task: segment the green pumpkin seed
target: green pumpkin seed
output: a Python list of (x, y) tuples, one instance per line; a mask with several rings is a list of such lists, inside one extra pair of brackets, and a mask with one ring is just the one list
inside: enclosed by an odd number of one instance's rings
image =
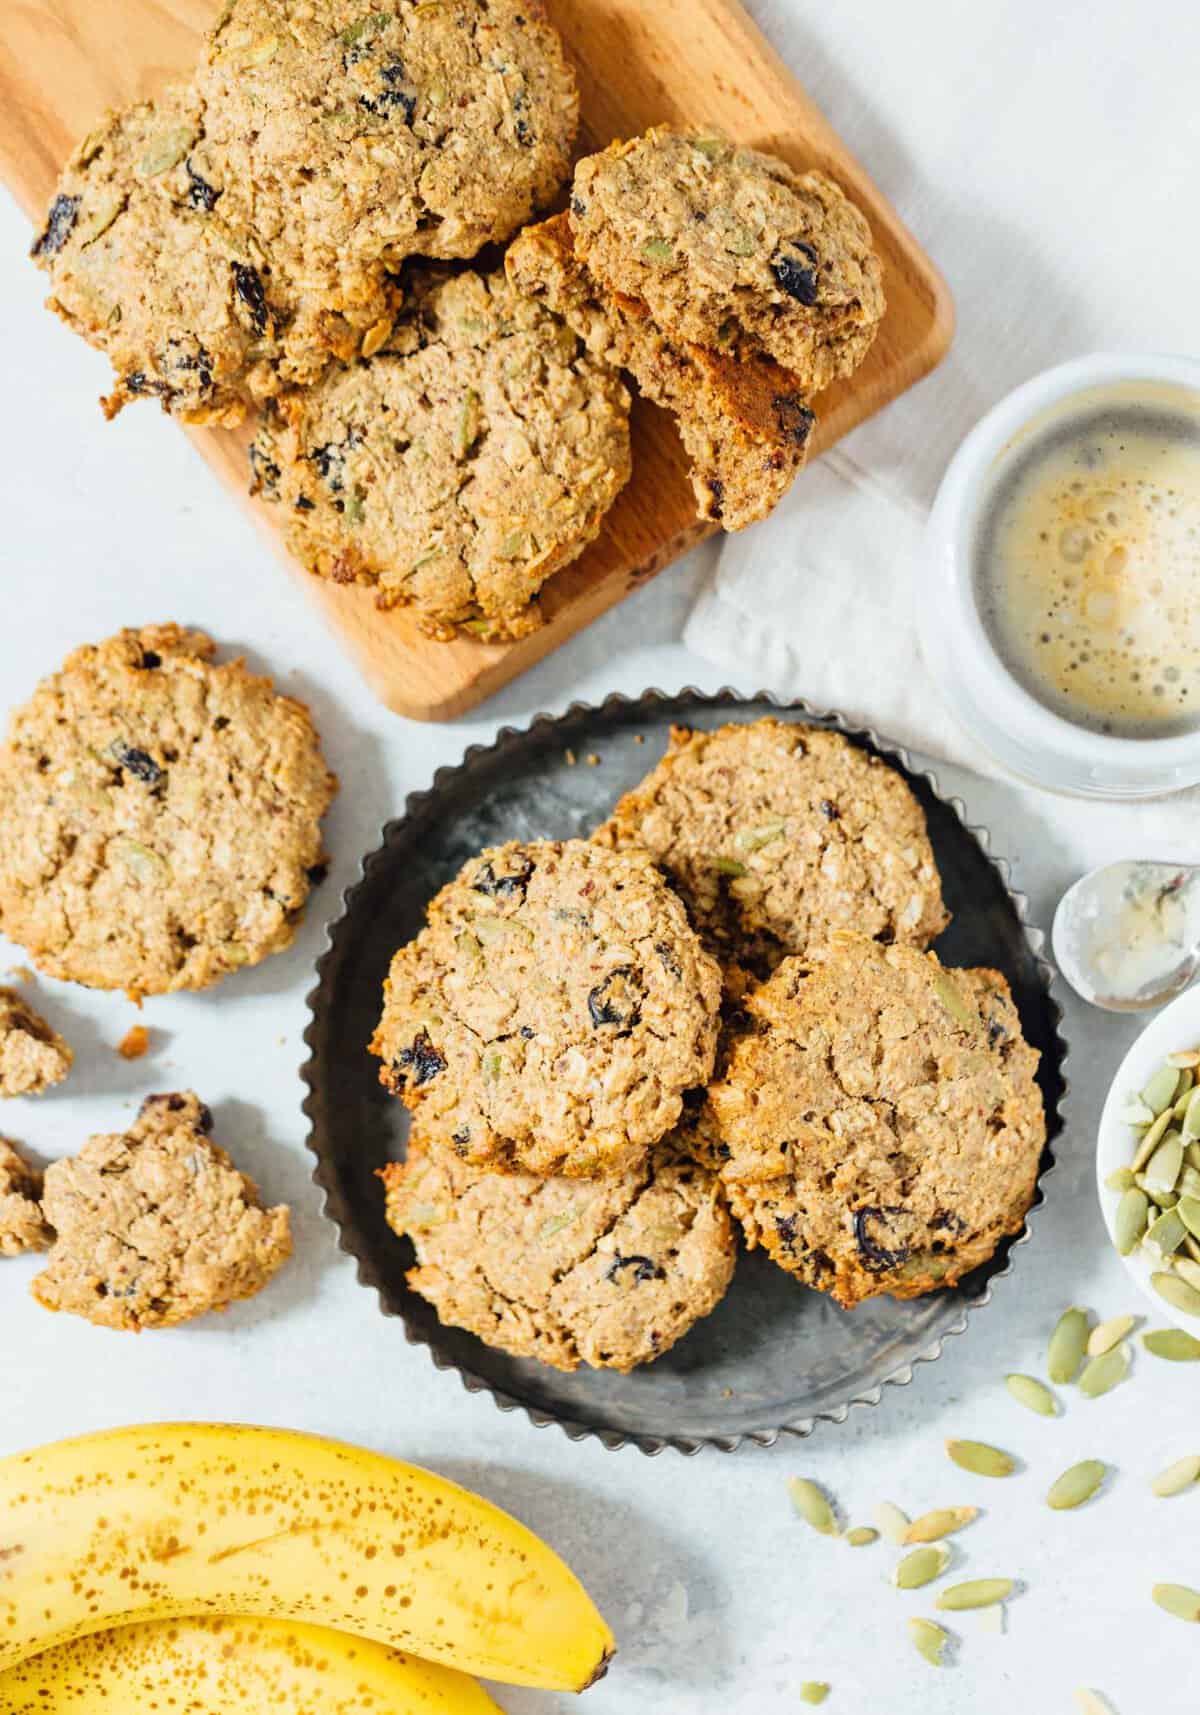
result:
[(1123, 1381), (1128, 1373), (1130, 1364), (1129, 1350), (1123, 1343), (1089, 1360), (1079, 1380), (1079, 1390), (1085, 1397), (1094, 1398), (1102, 1396)]
[(1182, 1248), (1185, 1253), (1194, 1260), (1200, 1261), (1200, 1241), (1190, 1234), (1185, 1234)]
[(1156, 1357), (1177, 1362), (1200, 1361), (1200, 1340), (1182, 1330), (1170, 1328), (1149, 1331), (1143, 1334), (1142, 1341), (1146, 1350)]
[(1186, 1141), (1200, 1140), (1200, 1088), (1193, 1088), (1189, 1095), (1182, 1121), (1182, 1132)]
[(1174, 1117), (1172, 1111), (1168, 1110), (1158, 1116), (1143, 1136), (1134, 1155), (1131, 1165), (1135, 1173), (1144, 1167), (1167, 1132)]
[(168, 130), (154, 140), (139, 162), (138, 171), (142, 177), (154, 177), (177, 166), (184, 158), (196, 139), (197, 133), (192, 127), (179, 127)]
[(1111, 1705), (1097, 1693), (1087, 1688), (1079, 1688), (1072, 1694), (1080, 1715), (1113, 1715)]
[(1200, 1050), (1193, 1049), (1174, 1052), (1165, 1057), (1165, 1064), (1181, 1069), (1193, 1069), (1200, 1064)]
[(483, 1054), (481, 1072), (482, 1081), (486, 1083), (497, 1082), (502, 1075), (505, 1063), (503, 1055), (497, 1049), (489, 1049)]
[[(1184, 1192), (1176, 1206), (1176, 1212), (1187, 1231), (1195, 1237), (1200, 1238), (1200, 1200)], [(1189, 1168), (1184, 1171), (1190, 1172), (1195, 1171)]]
[(1144, 1175), (1135, 1173), (1135, 1185), (1146, 1192), (1153, 1204), (1160, 1210), (1167, 1210), (1173, 1208), (1178, 1201), (1178, 1195), (1175, 1191), (1165, 1192), (1150, 1188), (1146, 1183)]
[(1151, 1284), (1160, 1297), (1175, 1309), (1187, 1315), (1200, 1318), (1200, 1291), (1173, 1273), (1163, 1271), (1152, 1273)]
[(746, 866), (738, 860), (718, 855), (713, 861), (713, 866), (718, 872), (735, 877), (742, 877), (748, 873)]
[(1105, 1184), (1108, 1189), (1118, 1192), (1125, 1192), (1134, 1186), (1134, 1176), (1131, 1168), (1122, 1167), (1115, 1170), (1106, 1177)]
[(480, 430), (480, 396), (474, 389), (467, 389), (460, 409), (456, 437), (456, 455), (460, 460), (464, 458), (477, 438)]
[(786, 824), (784, 820), (780, 819), (753, 828), (741, 830), (735, 837), (735, 843), (742, 851), (753, 852), (785, 836)]
[(952, 977), (945, 971), (939, 968), (933, 974), (933, 989), (945, 1009), (964, 1030), (974, 1032), (979, 1022), (977, 1014), (967, 1003)]
[(1043, 1416), (1052, 1417), (1057, 1414), (1057, 1404), (1055, 1397), (1045, 1385), (1036, 1378), (1021, 1373), (1013, 1373), (1006, 1376), (1006, 1386), (1012, 1397), (1027, 1408)]
[(1171, 1256), (1180, 1246), (1187, 1230), (1176, 1209), (1172, 1208), (1163, 1211), (1151, 1224), (1145, 1236), (1145, 1242), (1155, 1248), (1163, 1258)]
[(1172, 1105), (1178, 1092), (1179, 1076), (1177, 1069), (1164, 1065), (1155, 1072), (1140, 1092), (1140, 1099), (1157, 1116)]
[(796, 1512), (815, 1530), (823, 1535), (834, 1536), (839, 1534), (834, 1513), (829, 1501), (817, 1485), (808, 1479), (793, 1478), (788, 1481), (788, 1492)]
[(1154, 1478), (1151, 1483), (1151, 1490), (1157, 1496), (1164, 1498), (1172, 1497), (1181, 1493), (1195, 1484), (1200, 1477), (1200, 1455), (1191, 1455), (1178, 1460)]
[(660, 263), (671, 263), (675, 257), (674, 249), (669, 242), (661, 238), (654, 238), (647, 241), (642, 248), (642, 255), (645, 260)]
[(1145, 1167), (1143, 1180), (1144, 1188), (1150, 1193), (1174, 1191), (1181, 1170), (1183, 1157), (1183, 1143), (1179, 1133), (1173, 1131), (1166, 1134)]
[(1186, 1283), (1200, 1291), (1200, 1264), (1190, 1257), (1177, 1254), (1172, 1259), (1175, 1272)]
[(934, 1622), (924, 1618), (911, 1618), (908, 1622), (909, 1635), (915, 1647), (922, 1657), (932, 1665), (940, 1667), (944, 1665), (944, 1655), (950, 1641), (949, 1634)]
[(990, 1445), (975, 1441), (950, 1439), (945, 1444), (947, 1454), (955, 1464), (976, 1475), (996, 1478), (1009, 1476), (1016, 1469), (1016, 1462), (1011, 1455)]
[(851, 1529), (846, 1533), (845, 1540), (850, 1547), (868, 1546), (878, 1540), (879, 1532), (871, 1527), (862, 1526)]
[(1047, 1353), (1047, 1372), (1051, 1382), (1061, 1385), (1073, 1381), (1083, 1360), (1089, 1331), (1089, 1319), (1086, 1311), (1078, 1307), (1071, 1307), (1061, 1316), (1052, 1334)]
[(876, 1506), (873, 1513), (874, 1520), (882, 1535), (893, 1544), (899, 1546), (905, 1544), (910, 1521), (905, 1513), (892, 1503), (884, 1501)]
[(705, 136), (692, 139), (692, 146), (709, 160), (719, 159), (726, 151), (729, 146), (723, 138), (711, 136)]
[(149, 847), (125, 836), (117, 836), (109, 842), (108, 851), (129, 869), (141, 885), (164, 885), (170, 878), (171, 872), (166, 860)]
[(126, 206), (128, 198), (114, 193), (102, 199), (91, 213), (76, 227), (74, 235), (76, 241), (81, 248), (90, 245), (106, 232)]
[(1146, 1229), (1150, 1204), (1145, 1192), (1138, 1188), (1131, 1188), (1123, 1194), (1114, 1218), (1114, 1237), (1119, 1254), (1129, 1256), (1139, 1243)]
[(573, 1206), (557, 1215), (549, 1218), (541, 1225), (538, 1234), (538, 1244), (544, 1244), (574, 1223), (578, 1218), (579, 1211)]
[(964, 1506), (934, 1510), (922, 1515), (907, 1528), (904, 1537), (905, 1544), (923, 1544), (935, 1542), (966, 1527), (978, 1516), (979, 1508)]
[(1123, 1315), (1106, 1320), (1099, 1324), (1091, 1331), (1086, 1349), (1089, 1356), (1099, 1356), (1108, 1351), (1126, 1337), (1134, 1327), (1138, 1319), (1135, 1315)]
[(1084, 1460), (1070, 1467), (1055, 1480), (1047, 1494), (1047, 1503), (1053, 1510), (1071, 1510), (1083, 1504), (1093, 1496), (1102, 1483), (1106, 1474), (1106, 1466), (1098, 1460)]
[(1013, 1580), (1005, 1578), (991, 1578), (968, 1581), (949, 1587), (940, 1594), (935, 1604), (938, 1609), (944, 1611), (964, 1611), (988, 1606), (1006, 1600), (1012, 1593), (1015, 1586)]
[(1149, 1126), (1156, 1116), (1153, 1111), (1138, 1097), (1129, 1097), (1119, 1116), (1122, 1122), (1134, 1128)]
[(827, 1682), (804, 1682), (800, 1688), (800, 1700), (809, 1705), (819, 1705), (824, 1702), (831, 1688)]
[(1195, 1623), (1200, 1623), (1200, 1592), (1182, 1585), (1161, 1582), (1152, 1588), (1152, 1599), (1164, 1611), (1174, 1617)]
[(921, 1588), (940, 1576), (951, 1560), (951, 1550), (942, 1543), (934, 1542), (914, 1549), (902, 1558), (892, 1572), (892, 1581), (896, 1588), (906, 1590)]
[(1200, 1203), (1200, 1171), (1187, 1160), (1185, 1151), (1185, 1159), (1176, 1188), (1179, 1193), (1181, 1202), (1185, 1197)]

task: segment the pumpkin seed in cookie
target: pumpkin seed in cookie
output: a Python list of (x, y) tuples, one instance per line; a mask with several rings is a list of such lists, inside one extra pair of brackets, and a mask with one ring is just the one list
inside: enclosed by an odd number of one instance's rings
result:
[(1105, 1394), (1124, 1380), (1129, 1371), (1130, 1357), (1128, 1348), (1122, 1343), (1089, 1360), (1079, 1380), (1079, 1390), (1085, 1397), (1095, 1398)]

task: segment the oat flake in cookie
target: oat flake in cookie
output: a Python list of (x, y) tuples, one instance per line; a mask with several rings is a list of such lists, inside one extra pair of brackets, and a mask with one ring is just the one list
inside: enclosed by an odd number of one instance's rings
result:
[(640, 1169), (650, 1146), (667, 1132), (679, 1115), (684, 1091), (708, 1080), (713, 1060), (721, 976), (688, 925), (684, 908), (644, 852), (614, 853), (577, 841), (512, 843), (480, 853), (430, 904), (426, 929), (395, 955), (385, 987), (383, 1015), (370, 1047), (384, 1061), (380, 1079), (415, 1111), (427, 1147), (453, 1150), (469, 1164), (546, 1175), (590, 1176)]
[(884, 310), (880, 265), (865, 218), (833, 182), (818, 172), (798, 174), (780, 160), (713, 134), (685, 134), (661, 127), (578, 162), (574, 180), (570, 219), (578, 253), (607, 288), (644, 300), (658, 325), (671, 336), (718, 348), (744, 345), (769, 353), (814, 392), (856, 369), (869, 348)]
[(769, 718), (704, 732), (675, 727), (667, 754), (643, 782), (619, 801), (610, 819), (593, 837), (610, 846), (648, 849), (681, 894), (707, 946), (723, 963), (738, 962), (764, 973), (790, 953), (819, 956), (837, 929), (852, 929), (877, 939), (927, 946), (948, 923), (923, 811), (900, 773), (836, 732)]
[(630, 474), (628, 396), (616, 373), (588, 354), (566, 323), (511, 290), (502, 272), (486, 275), (423, 270), (411, 279), (409, 301), (385, 348), (368, 361), (332, 374), (312, 392), (288, 395), (259, 435), (252, 456), (257, 490), (286, 508), (288, 546), (317, 575), (374, 586), (380, 606), (411, 605), (429, 635), (446, 640), (461, 626), (482, 637), (520, 636), (541, 622), (534, 600), (546, 579), (578, 555), (598, 533), (604, 515)]
[(0, 1097), (28, 1096), (38, 1094), (66, 1078), (73, 1062), (73, 1053), (69, 1046), (24, 999), (16, 990), (0, 986)]
[(407, 1276), (411, 1286), (433, 1304), (442, 1323), (467, 1329), (492, 1346), (569, 1371), (581, 1363), (626, 1371), (659, 1357), (720, 1302), (734, 1271), (736, 1243), (719, 1184), (709, 1171), (660, 1144), (642, 1167), (602, 1181), (498, 1174), (472, 1169), (444, 1152), (427, 1153), (411, 1140), (407, 1161), (383, 1169), (389, 1225), (412, 1238), (420, 1265)]
[(43, 1217), (39, 1199), (41, 1195), (41, 1176), (28, 1164), (9, 1140), (0, 1136), (0, 1258), (11, 1258), (28, 1251), (48, 1250), (53, 1236)]
[(944, 970), (933, 954), (841, 935), (822, 964), (791, 958), (743, 1002), (744, 1012), (731, 1026), (699, 1126), (701, 1156), (717, 1167), (750, 1246), (762, 1245), (780, 1266), (849, 1307), (879, 1293), (908, 1299), (953, 1283), (989, 1258), (1002, 1238), (1020, 1230), (1034, 1193), (1046, 1126), (1035, 1075), (1039, 1055), (1024, 1042), (1006, 981), (994, 970)]
[(240, 660), (215, 664), (215, 645), (205, 634), (170, 625), (123, 631), (100, 645), (80, 647), (13, 717), (0, 756), (0, 929), (27, 950), (41, 969), (59, 978), (140, 995), (203, 987), (290, 944), (311, 886), (324, 872), (320, 821), (336, 790), (306, 708), (248, 671)]
[(263, 1208), (256, 1187), (211, 1140), (212, 1115), (192, 1092), (149, 1096), (128, 1133), (92, 1137), (76, 1157), (54, 1163), (46, 1171), (43, 1203), (57, 1237), (46, 1267), (33, 1281), (33, 1294), (46, 1309), (72, 1312), (100, 1326), (129, 1331), (172, 1326), (258, 1293), (292, 1252), (287, 1207)]

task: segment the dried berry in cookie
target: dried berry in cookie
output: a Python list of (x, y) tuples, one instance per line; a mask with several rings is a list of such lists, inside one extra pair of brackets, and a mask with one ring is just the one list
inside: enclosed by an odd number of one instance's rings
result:
[(1045, 1133), (1035, 1051), (1025, 1043), (1007, 985), (994, 970), (945, 970), (931, 953), (838, 935), (823, 963), (791, 958), (743, 1001), (744, 1018), (730, 1030), (699, 1126), (698, 1154), (717, 1168), (750, 1246), (762, 1245), (780, 1266), (849, 1307), (878, 1293), (906, 1299), (953, 1283), (989, 1258), (1002, 1238), (1019, 1230), (1032, 1200)]
[(72, 1049), (14, 989), (0, 986), (0, 1097), (27, 1096), (37, 1094), (66, 1078), (73, 1061)]
[(689, 926), (682, 905), (644, 852), (612, 853), (583, 841), (546, 842), (495, 847), (470, 862), (430, 905), (426, 929), (395, 955), (385, 989), (383, 1014), (371, 1046), (384, 1063), (380, 1079), (419, 1114), (422, 1133), (432, 1145), (452, 1149), (467, 1163), (543, 1174), (598, 1175), (640, 1168), (648, 1149), (674, 1125), (686, 1090), (707, 1080), (712, 1067), (720, 977)]
[(568, 1371), (582, 1363), (625, 1371), (658, 1358), (719, 1303), (734, 1272), (735, 1238), (718, 1182), (707, 1170), (660, 1144), (643, 1166), (611, 1179), (591, 1180), (495, 1174), (471, 1169), (443, 1150), (429, 1151), (411, 1139), (407, 1161), (383, 1170), (389, 1225), (412, 1239), (420, 1265), (409, 1273), (409, 1284), (433, 1304), (442, 1323), (467, 1329), (492, 1346)]
[(649, 851), (680, 893), (710, 950), (724, 963), (742, 962), (764, 973), (788, 954), (820, 956), (836, 930), (853, 930), (877, 939), (927, 946), (947, 924), (939, 877), (920, 805), (901, 775), (884, 761), (834, 731), (769, 718), (704, 732), (673, 728), (668, 753), (640, 785), (624, 796), (594, 838), (616, 848), (641, 847)]
[(563, 321), (512, 291), (501, 272), (489, 275), (422, 270), (412, 277), (408, 305), (382, 352), (308, 391), (287, 396), (260, 435), (252, 456), (258, 492), (286, 507), (288, 545), (313, 572), (341, 583), (360, 582), (375, 588), (380, 606), (412, 605), (429, 635), (449, 639), (460, 625), (482, 638), (521, 635), (540, 623), (534, 601), (545, 580), (584, 550), (629, 474), (628, 396), (617, 375), (590, 355)]
[(193, 1093), (149, 1096), (127, 1134), (92, 1137), (76, 1157), (51, 1164), (45, 1176), (44, 1208), (57, 1237), (45, 1269), (33, 1282), (33, 1294), (45, 1308), (75, 1313), (100, 1326), (129, 1331), (171, 1326), (256, 1294), (291, 1255), (288, 1208), (264, 1209), (256, 1187), (211, 1139), (212, 1115)]
[(324, 763), (308, 711), (236, 660), (218, 666), (210, 638), (172, 625), (125, 631), (99, 645), (82, 647), (14, 713), (0, 756), (0, 926), (51, 976), (139, 995), (203, 987), (290, 944), (323, 855), (320, 822), (337, 786)]
[(41, 1176), (27, 1163), (9, 1140), (0, 1136), (0, 1257), (14, 1257), (27, 1251), (40, 1251), (49, 1248), (53, 1235), (43, 1216), (40, 1202), (42, 1183)]

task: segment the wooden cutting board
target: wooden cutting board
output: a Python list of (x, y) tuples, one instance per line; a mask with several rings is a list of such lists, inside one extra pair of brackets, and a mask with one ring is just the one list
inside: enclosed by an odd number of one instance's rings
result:
[[(663, 121), (717, 127), (741, 141), (771, 150), (799, 169), (818, 167), (830, 173), (865, 210), (883, 259), (888, 311), (870, 355), (856, 377), (818, 397), (814, 457), (906, 389), (941, 361), (953, 331), (953, 308), (946, 283), (735, 0), (548, 0), (578, 71), (582, 100), (581, 153)], [(422, 721), (452, 718), (479, 703), (701, 540), (713, 527), (698, 522), (674, 426), (665, 412), (638, 400), (633, 419), (634, 477), (606, 519), (602, 537), (546, 587), (544, 628), (513, 644), (431, 643), (402, 609), (381, 614), (367, 589), (339, 588), (311, 577), (289, 559), (293, 573), (387, 707)], [(191, 68), (199, 34), (216, 10), (216, 0), (0, 0), (0, 173), (34, 221), (40, 224), (62, 161), (104, 108), (144, 97)], [(280, 554), (284, 554), (272, 510), (246, 495), (246, 431), (189, 430), (200, 451), (252, 512)]]

